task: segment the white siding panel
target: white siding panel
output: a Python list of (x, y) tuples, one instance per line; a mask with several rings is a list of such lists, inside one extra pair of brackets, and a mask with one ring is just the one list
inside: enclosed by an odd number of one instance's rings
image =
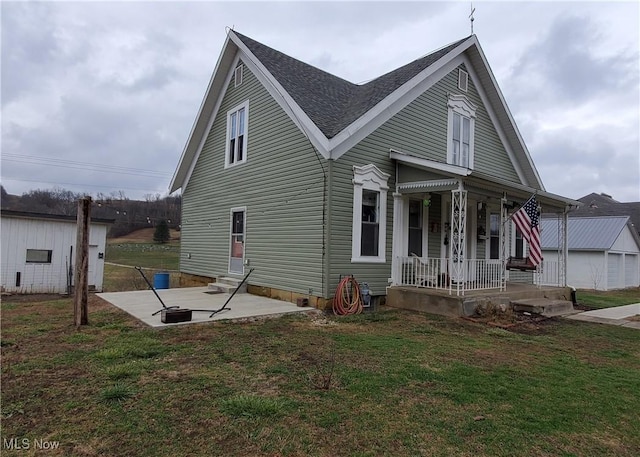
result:
[(639, 255), (635, 254), (625, 254), (625, 287), (636, 287), (640, 286), (640, 269)]
[(623, 287), (622, 278), (623, 280), (622, 261), (623, 259), (622, 254), (609, 253), (607, 263), (608, 268), (607, 271), (607, 289), (617, 289)]
[(569, 252), (567, 268), (567, 283), (573, 287), (600, 290), (606, 290), (607, 285), (605, 257), (604, 252), (578, 252)]
[[(0, 229), (2, 241), (1, 272), (1, 283), (3, 290), (16, 293), (67, 293), (67, 274), (69, 265), (75, 263), (75, 247), (77, 232), (75, 222), (5, 216), (0, 219)], [(90, 285), (95, 286), (96, 290), (102, 290), (104, 265), (104, 259), (98, 259), (98, 253), (105, 251), (107, 226), (100, 224), (91, 224), (89, 244), (93, 247), (93, 256), (90, 256)], [(26, 249), (52, 250), (51, 263), (26, 263)], [(20, 276), (20, 284), (16, 285), (18, 272)], [(75, 246), (71, 256), (71, 246)]]
[(614, 251), (623, 252), (636, 253), (640, 253), (640, 248), (631, 233), (629, 226), (625, 225), (623, 230), (615, 241), (611, 249)]

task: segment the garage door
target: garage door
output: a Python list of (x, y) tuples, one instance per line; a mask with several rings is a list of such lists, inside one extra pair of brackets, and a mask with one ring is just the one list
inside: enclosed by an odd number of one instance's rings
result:
[(640, 282), (640, 276), (638, 268), (638, 255), (627, 254), (625, 257), (625, 287), (637, 287)]
[(624, 287), (621, 279), (623, 279), (621, 268), (622, 260), (622, 254), (614, 254), (608, 253), (608, 263), (607, 286), (608, 289), (615, 289)]

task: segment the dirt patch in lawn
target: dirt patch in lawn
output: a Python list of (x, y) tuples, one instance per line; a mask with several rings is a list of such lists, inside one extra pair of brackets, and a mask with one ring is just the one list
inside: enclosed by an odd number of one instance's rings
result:
[(640, 314), (638, 315), (631, 316), (626, 318), (626, 320), (637, 322), (640, 322)]
[(21, 303), (36, 303), (45, 302), (64, 299), (70, 297), (66, 295), (56, 294), (10, 294), (6, 293), (2, 295), (2, 302)]
[(517, 324), (511, 330), (517, 333), (529, 335), (540, 335), (545, 334), (552, 328), (556, 327), (558, 324), (557, 318), (537, 315), (526, 315), (518, 313)]
[(549, 317), (528, 313), (522, 313), (508, 312), (510, 313), (495, 314), (484, 316), (478, 316), (463, 318), (471, 321), (481, 323), (487, 326), (501, 329), (516, 333), (527, 335), (538, 335), (545, 334), (552, 327), (557, 326), (557, 321), (554, 317)]

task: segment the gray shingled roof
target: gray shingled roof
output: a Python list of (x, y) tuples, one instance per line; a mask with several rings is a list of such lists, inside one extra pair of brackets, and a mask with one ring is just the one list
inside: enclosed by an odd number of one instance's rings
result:
[(640, 234), (640, 202), (619, 202), (615, 200), (610, 196), (603, 194), (591, 193), (579, 199), (584, 205), (571, 213), (571, 217), (585, 217), (608, 216), (629, 216), (633, 225), (637, 233)]
[[(622, 231), (629, 221), (629, 216), (614, 216), (612, 217), (586, 217), (570, 218), (568, 221), (568, 245), (569, 250), (607, 250), (611, 248)], [(542, 249), (557, 249), (558, 243), (558, 218), (543, 218), (541, 221), (541, 241)]]
[(328, 138), (332, 138), (398, 88), (446, 54), (468, 38), (462, 39), (362, 85), (352, 83), (282, 53), (234, 31), (247, 47), (282, 86), (323, 133)]

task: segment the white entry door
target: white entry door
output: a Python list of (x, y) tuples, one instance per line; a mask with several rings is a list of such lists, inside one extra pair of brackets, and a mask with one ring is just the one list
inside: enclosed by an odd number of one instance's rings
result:
[(246, 208), (233, 208), (231, 211), (231, 221), (230, 250), (229, 273), (238, 274), (244, 274), (245, 233), (245, 220)]

